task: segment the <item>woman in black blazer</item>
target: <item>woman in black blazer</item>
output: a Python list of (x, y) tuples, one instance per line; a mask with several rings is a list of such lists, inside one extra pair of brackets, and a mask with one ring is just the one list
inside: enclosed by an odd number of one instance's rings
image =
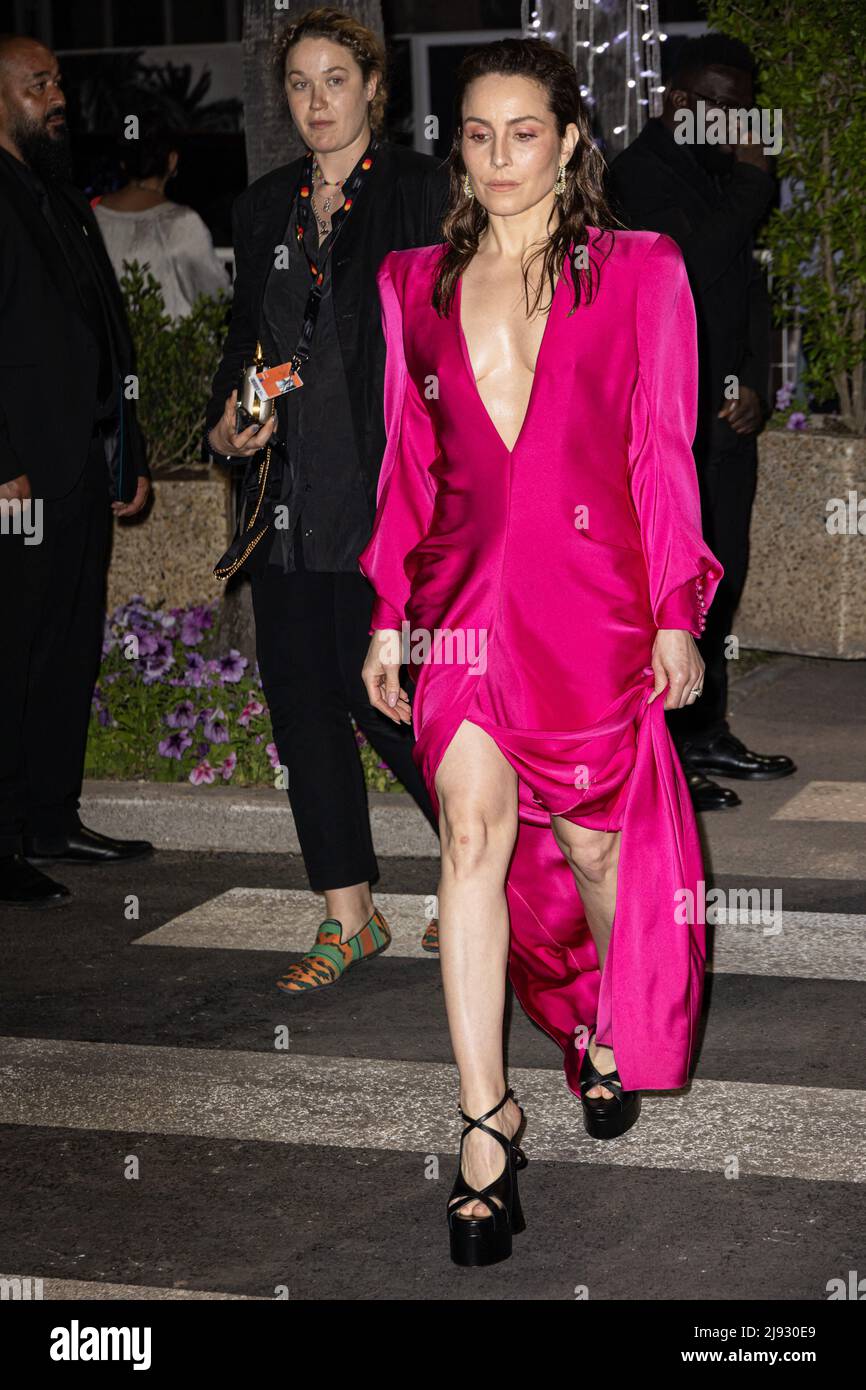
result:
[[(288, 26), (279, 47), (278, 62), (292, 118), (309, 152), (257, 180), (236, 200), (233, 219), (236, 279), (230, 327), (206, 415), (208, 449), (215, 460), (248, 459), (239, 530), (220, 573), (226, 576), (242, 565), (251, 577), (258, 660), (310, 886), (325, 895), (326, 915), (311, 949), (277, 984), (290, 993), (335, 983), (350, 965), (385, 949), (391, 939), (387, 924), (372, 902), (371, 886), (379, 876), (370, 830), (365, 784), (350, 714), (438, 831), (437, 820), (412, 757), (410, 729), (371, 709), (361, 678), (374, 595), (356, 562), (372, 531), (379, 468), (385, 447), (383, 396), (385, 349), (375, 272), (388, 251), (438, 242), (449, 177), (431, 157), (387, 143), (380, 137), (385, 100), (385, 55), (375, 35), (339, 10), (317, 10)], [(301, 387), (279, 398), (275, 415), (266, 424), (237, 431), (236, 388), (242, 368), (252, 362), (259, 342), (268, 366), (289, 362), (299, 348)], [(425, 933), (424, 945), (436, 949), (435, 922)]]

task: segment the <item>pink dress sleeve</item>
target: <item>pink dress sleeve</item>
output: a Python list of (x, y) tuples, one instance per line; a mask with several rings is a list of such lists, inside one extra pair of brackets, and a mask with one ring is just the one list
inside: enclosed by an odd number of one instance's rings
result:
[(387, 351), (384, 390), (384, 407), (387, 443), (378, 480), (377, 507), (371, 538), (359, 557), (359, 568), (376, 590), (370, 633), (380, 629), (401, 629), (411, 586), (406, 557), (428, 532), (436, 494), (435, 484), (429, 470), (439, 451), (431, 417), (407, 368), (404, 351), (402, 309), (392, 272), (394, 253), (389, 253), (381, 264), (377, 277)]
[(631, 434), (629, 448), (629, 486), (638, 521), (648, 577), (653, 619), (657, 628), (685, 629), (698, 638), (705, 628), (706, 614), (724, 570), (702, 538), (700, 498), (692, 447), (697, 421), (698, 358), (695, 309), (682, 254), (672, 238), (660, 234), (642, 263), (637, 294), (636, 325), (638, 360), (638, 377), (631, 405)]

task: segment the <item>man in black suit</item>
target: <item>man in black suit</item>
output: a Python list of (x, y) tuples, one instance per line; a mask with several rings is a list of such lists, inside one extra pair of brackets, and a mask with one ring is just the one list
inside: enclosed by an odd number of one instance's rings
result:
[(130, 517), (144, 506), (150, 486), (143, 444), (127, 389), (135, 366), (122, 298), (87, 199), (72, 185), (62, 79), (54, 54), (32, 38), (0, 36), (0, 429), (0, 583), (3, 595), (3, 657), (0, 693), (0, 903), (48, 907), (68, 900), (69, 892), (34, 866), (46, 862), (102, 863), (149, 853), (148, 842), (115, 840), (82, 827), (78, 814), (91, 698), (101, 656), (105, 581), (112, 512)]
[[(754, 61), (746, 45), (721, 35), (711, 34), (684, 43), (667, 86), (662, 116), (650, 119), (634, 142), (610, 166), (610, 198), (622, 221), (629, 227), (668, 233), (679, 245), (685, 260), (697, 313), (700, 367), (698, 421), (694, 450), (701, 493), (704, 536), (725, 569), (699, 646), (706, 665), (702, 698), (687, 709), (670, 713), (669, 720), (697, 809), (708, 810), (741, 804), (735, 792), (710, 780), (709, 774), (744, 780), (768, 780), (788, 775), (796, 769), (788, 756), (755, 754), (731, 733), (727, 720), (727, 641), (746, 578), (750, 518), (756, 483), (757, 437), (769, 412), (769, 307), (763, 277), (752, 255), (754, 230), (769, 209), (776, 190), (767, 159), (759, 144), (680, 143), (674, 134), (686, 112), (698, 119), (700, 101), (707, 115), (754, 106)], [(729, 399), (732, 381), (737, 395)]]

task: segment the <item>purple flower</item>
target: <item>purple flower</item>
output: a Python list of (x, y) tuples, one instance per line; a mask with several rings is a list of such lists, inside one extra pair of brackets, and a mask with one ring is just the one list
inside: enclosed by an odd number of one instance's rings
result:
[(192, 700), (182, 700), (173, 710), (165, 716), (165, 723), (172, 728), (185, 728), (190, 729), (194, 728), (197, 721), (197, 715)]
[(204, 635), (204, 630), (196, 610), (192, 610), (184, 614), (181, 621), (180, 632), (180, 640), (186, 646), (196, 646), (202, 639)]
[(276, 746), (272, 741), (266, 745), (266, 752), (269, 758), (271, 767), (276, 769), (280, 767), (280, 758)]
[(185, 752), (192, 744), (192, 738), (190, 732), (185, 728), (181, 728), (159, 742), (158, 751), (163, 756), (180, 760)]
[(155, 639), (156, 647), (154, 651), (146, 656), (142, 664), (143, 668), (142, 680), (146, 684), (151, 684), (164, 674), (174, 663), (174, 655), (171, 642), (162, 636)]
[(147, 607), (142, 595), (135, 595), (124, 605), (117, 606), (110, 618), (113, 624), (123, 629), (143, 624), (147, 625), (151, 623), (153, 615)]
[(775, 404), (777, 410), (785, 410), (790, 407), (793, 395), (793, 388), (791, 384), (785, 384), (777, 390)]
[(99, 726), (104, 728), (110, 726), (114, 723), (107, 705), (103, 702), (101, 689), (99, 685), (96, 685), (93, 692), (92, 703), (93, 710), (96, 715)]
[(214, 610), (213, 606), (203, 605), (192, 606), (187, 612), (187, 615), (199, 626), (204, 630), (208, 630), (213, 626), (214, 618)]
[(242, 726), (246, 727), (249, 723), (250, 719), (264, 713), (264, 705), (256, 699), (252, 691), (248, 692), (248, 701), (238, 718), (238, 723)]
[(236, 649), (231, 649), (227, 656), (218, 659), (215, 664), (222, 683), (234, 683), (241, 679), (248, 662)]
[(808, 418), (803, 412), (794, 412), (789, 417), (787, 423), (787, 428), (791, 430), (800, 431), (804, 430), (808, 428)]
[(237, 764), (237, 756), (234, 752), (226, 756), (219, 770), (224, 780), (226, 781), (230, 780)]
[(210, 742), (203, 740), (196, 745), (196, 755), (199, 759), (203, 759), (210, 750)]
[(204, 737), (214, 744), (225, 743), (229, 741), (228, 725), (225, 713), (220, 709), (202, 711)]
[(198, 785), (202, 783), (213, 783), (216, 773), (207, 760), (203, 760), (189, 773), (189, 780), (194, 785)]
[(206, 683), (206, 668), (207, 664), (203, 656), (197, 652), (189, 652), (187, 656), (187, 664), (184, 679), (186, 684), (195, 688), (199, 688)]
[(166, 640), (159, 637), (154, 633), (149, 630), (140, 628), (134, 628), (133, 634), (137, 640), (138, 658), (152, 655), (158, 652), (160, 642)]

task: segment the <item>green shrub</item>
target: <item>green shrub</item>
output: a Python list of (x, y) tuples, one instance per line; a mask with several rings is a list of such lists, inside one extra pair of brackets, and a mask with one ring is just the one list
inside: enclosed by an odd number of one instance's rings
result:
[(162, 289), (148, 269), (132, 261), (126, 264), (120, 281), (136, 353), (136, 368), (139, 384), (138, 418), (147, 443), (151, 472), (166, 473), (199, 462), (204, 425), (204, 410), (221, 354), (231, 296), (198, 297), (188, 315), (174, 320), (166, 313)]
[(757, 105), (782, 111), (783, 142), (778, 159), (778, 176), (791, 178), (791, 206), (772, 212), (761, 241), (771, 251), (776, 313), (788, 319), (793, 305), (800, 308), (807, 368), (804, 383), (820, 399), (838, 396), (842, 424), (853, 433), (866, 434), (866, 159), (866, 11), (861, 0), (758, 0), (708, 0), (708, 26), (747, 43), (760, 66)]

